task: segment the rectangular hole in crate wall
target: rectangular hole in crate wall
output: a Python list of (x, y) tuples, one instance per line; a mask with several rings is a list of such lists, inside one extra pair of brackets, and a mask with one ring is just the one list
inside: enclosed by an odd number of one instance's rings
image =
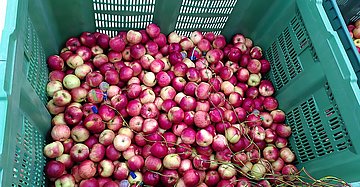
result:
[(293, 43), (293, 41), (291, 37), (292, 31), (291, 32), (288, 26), (287, 28), (285, 28), (281, 35), (278, 38), (278, 42), (280, 45), (281, 53), (282, 53), (285, 60), (286, 68), (288, 73), (287, 73), (290, 79), (290, 80), (296, 77), (302, 70), (302, 68), (299, 62), (297, 57), (298, 55), (298, 53), (296, 53)]
[(349, 0), (336, 0), (336, 1), (339, 6), (344, 5), (346, 5), (347, 4)]
[(335, 99), (333, 95), (330, 87), (328, 83), (326, 82), (324, 88), (325, 86), (326, 93), (329, 99), (331, 106), (331, 107), (323, 111), (328, 120), (327, 123), (329, 126), (336, 146), (336, 150), (341, 151), (349, 148), (352, 147), (352, 143), (350, 139), (349, 135), (344, 122), (341, 115), (340, 111), (338, 109)]
[[(183, 0), (180, 8), (180, 12), (178, 16), (176, 21), (175, 30), (179, 35), (180, 33), (189, 34), (188, 31), (199, 30), (206, 32), (213, 32), (217, 34), (220, 34), (224, 27), (228, 19), (228, 17), (232, 12), (237, 0), (206, 0), (202, 1), (194, 0)], [(189, 36), (188, 34), (184, 36)]]
[(318, 157), (319, 156), (323, 156), (334, 151), (334, 149), (329, 141), (331, 141), (330, 140), (323, 126), (324, 123), (321, 121), (319, 112), (317, 108), (316, 107), (315, 102), (313, 98), (311, 98), (306, 102), (304, 102), (301, 106), (302, 110), (304, 114), (306, 123), (310, 125), (309, 126), (314, 146), (315, 144), (315, 149)]
[(340, 151), (346, 150), (352, 147), (352, 143), (345, 125), (342, 118), (329, 84), (326, 82), (321, 89), (316, 92), (314, 92), (312, 96), (300, 104), (287, 114), (287, 122), (292, 127), (294, 142), (291, 147), (298, 152), (298, 161), (305, 162), (320, 157), (325, 157), (330, 154), (333, 154)]
[(279, 90), (293, 79), (297, 77), (303, 70), (303, 68), (298, 58), (303, 49), (301, 49), (301, 45), (298, 43), (305, 39), (306, 43), (310, 43), (307, 38), (307, 34), (305, 29), (301, 21), (296, 15), (290, 22), (288, 27), (285, 28), (275, 39), (273, 43), (265, 52), (265, 56), (269, 61), (272, 67), (272, 71), (269, 73), (269, 77), (274, 83), (276, 89)]
[(275, 89), (278, 90), (288, 83), (289, 79), (286, 75), (285, 70), (281, 62), (279, 54), (280, 51), (278, 42), (276, 41), (266, 50), (265, 57), (266, 55), (266, 59), (268, 59), (271, 65), (271, 70), (269, 73), (269, 77), (274, 84)]
[(45, 139), (35, 127), (33, 123), (25, 117), (23, 119), (23, 126), (20, 130), (17, 135), (17, 139), (14, 158), (13, 179), (12, 178), (13, 185), (18, 186), (45, 186), (45, 177), (43, 172), (43, 168), (47, 159), (43, 155), (42, 151), (45, 144)]
[(317, 58), (317, 56), (314, 48), (311, 42), (311, 40), (303, 22), (301, 15), (299, 12), (299, 10), (296, 11), (296, 16), (292, 19), (290, 23), (290, 27), (292, 28), (292, 32), (294, 32), (297, 40), (297, 44), (300, 49), (300, 50), (304, 50), (305, 48), (310, 47), (313, 58), (316, 62)]
[(353, 16), (350, 18), (350, 23), (353, 22), (355, 22), (360, 19), (360, 11), (358, 12)]
[[(133, 29), (142, 29), (144, 28), (153, 21), (153, 16), (155, 5), (155, 0), (142, 1), (130, 0), (97, 0), (93, 0), (93, 4), (95, 23), (96, 28), (98, 32), (111, 31), (115, 31)], [(115, 36), (118, 32), (112, 32), (108, 33), (111, 36)]]
[(303, 122), (301, 116), (301, 111), (300, 107), (297, 107), (291, 111), (287, 114), (287, 121), (290, 126), (292, 129), (292, 136), (294, 139), (294, 145), (291, 145), (291, 147), (294, 151), (296, 149), (299, 153), (299, 155), (297, 159), (298, 162), (305, 162), (314, 158), (315, 158), (315, 154), (311, 148), (310, 143), (305, 133), (304, 127), (303, 126)]
[(25, 60), (24, 64), (27, 70), (27, 79), (39, 97), (41, 101), (45, 104), (47, 101), (46, 89), (46, 85), (48, 80), (48, 70), (47, 66), (45, 53), (35, 29), (34, 28), (30, 19), (28, 17), (26, 26), (27, 34), (25, 40), (24, 50)]

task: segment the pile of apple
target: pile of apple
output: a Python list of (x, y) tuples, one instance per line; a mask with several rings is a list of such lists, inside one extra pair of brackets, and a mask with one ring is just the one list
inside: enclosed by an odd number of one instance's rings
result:
[(348, 30), (350, 33), (351, 38), (352, 38), (357, 49), (360, 54), (360, 20), (355, 21), (357, 22), (352, 23), (347, 26)]
[(262, 80), (262, 76), (270, 70), (270, 64), (263, 56), (261, 48), (253, 45), (253, 41), (239, 33), (232, 37), (231, 43), (227, 43), (225, 37), (209, 32), (205, 34), (195, 30), (188, 39), (173, 32), (166, 36), (160, 32), (160, 28), (155, 24), (150, 24), (143, 30), (137, 31), (119, 32), (117, 36), (111, 38), (107, 34), (83, 32), (80, 37), (69, 38), (59, 55), (51, 55), (47, 61), (50, 71), (47, 92), (50, 99), (46, 106), (52, 115), (51, 142), (44, 147), (44, 154), (48, 159), (44, 171), (52, 186), (75, 186), (86, 187), (95, 186), (118, 187), (120, 183), (128, 183), (132, 186), (200, 186), (235, 187), (256, 185), (269, 186), (293, 179), (298, 171), (292, 163), (295, 159), (294, 153), (287, 147), (291, 129), (285, 122), (285, 113), (278, 108), (278, 101), (273, 97), (274, 88), (270, 80)]

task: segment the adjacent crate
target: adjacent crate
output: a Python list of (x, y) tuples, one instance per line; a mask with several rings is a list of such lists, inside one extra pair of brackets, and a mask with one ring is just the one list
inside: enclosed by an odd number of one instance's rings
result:
[(354, 22), (360, 18), (360, 1), (354, 0), (324, 0), (323, 3), (324, 8), (327, 14), (331, 24), (334, 30), (338, 33), (339, 37), (352, 65), (355, 72), (358, 78), (358, 83), (360, 86), (360, 56), (358, 50), (356, 48), (347, 28), (347, 24)]
[(118, 30), (137, 29), (143, 28), (149, 23), (154, 22), (160, 25), (165, 35), (174, 30), (181, 34), (187, 35), (194, 30), (209, 31), (224, 34), (229, 40), (233, 34), (240, 32), (252, 38), (254, 42), (262, 47), (267, 58), (271, 62), (272, 70), (267, 76), (275, 85), (280, 106), (287, 114), (287, 123), (293, 128), (293, 135), (290, 140), (291, 147), (297, 156), (297, 166), (306, 168), (315, 178), (332, 175), (342, 178), (349, 182), (360, 180), (360, 176), (357, 171), (360, 166), (360, 92), (351, 57), (342, 42), (341, 35), (333, 28), (334, 22), (327, 10), (336, 9), (336, 5), (330, 6), (327, 1), (311, 0), (284, 1), (280, 0), (269, 1), (247, 0), (147, 0), (87, 0), (77, 1), (65, 0), (61, 1), (39, 0), (12, 0), (7, 3), (6, 21), (0, 48), (0, 185), (5, 186), (44, 186), (46, 181), (42, 170), (45, 162), (42, 151), (50, 125), (51, 117), (44, 106), (47, 100), (45, 89), (47, 81), (46, 57), (57, 53), (68, 37), (79, 34), (83, 31), (100, 31), (114, 36)]

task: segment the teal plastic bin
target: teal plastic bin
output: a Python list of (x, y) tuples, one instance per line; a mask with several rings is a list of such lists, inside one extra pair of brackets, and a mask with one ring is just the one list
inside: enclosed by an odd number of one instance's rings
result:
[(356, 0), (324, 0), (323, 3), (324, 8), (327, 14), (331, 24), (334, 30), (338, 33), (339, 37), (351, 63), (356, 74), (358, 78), (358, 83), (360, 86), (360, 55), (351, 37), (347, 28), (347, 24), (357, 21), (360, 17), (360, 1)]
[(78, 35), (83, 31), (100, 31), (114, 36), (119, 30), (140, 29), (152, 22), (157, 23), (165, 34), (175, 30), (180, 34), (187, 35), (193, 30), (210, 31), (223, 34), (229, 40), (234, 33), (242, 33), (252, 38), (256, 44), (262, 47), (267, 59), (271, 62), (272, 70), (267, 76), (274, 84), (281, 109), (287, 112), (287, 122), (293, 129), (290, 144), (297, 157), (297, 166), (306, 168), (314, 178), (319, 178), (330, 175), (338, 177), (350, 182), (360, 180), (359, 170), (360, 166), (360, 93), (357, 77), (338, 33), (333, 27), (325, 6), (326, 0), (296, 0), (292, 1), (276, 0), (271, 1), (249, 0), (139, 0), (83, 0), (79, 1), (65, 0), (60, 1), (42, 0), (12, 0), (7, 3), (6, 20), (0, 47), (0, 186), (44, 186), (46, 181), (42, 170), (46, 161), (42, 151), (46, 141), (47, 133), (51, 126), (51, 117), (45, 106), (47, 99), (45, 88), (48, 80), (46, 61), (47, 56), (58, 53), (68, 37)]

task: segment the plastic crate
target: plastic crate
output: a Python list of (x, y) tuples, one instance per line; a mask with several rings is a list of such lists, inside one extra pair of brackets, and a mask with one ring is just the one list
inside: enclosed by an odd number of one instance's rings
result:
[(137, 29), (143, 28), (150, 22), (158, 23), (165, 35), (174, 30), (181, 34), (188, 35), (191, 31), (199, 29), (205, 32), (210, 31), (223, 34), (229, 39), (233, 34), (240, 32), (250, 37), (263, 48), (267, 59), (271, 62), (272, 70), (267, 76), (274, 84), (281, 109), (287, 112), (287, 122), (293, 129), (290, 144), (297, 157), (297, 166), (306, 168), (315, 178), (331, 175), (342, 178), (349, 182), (360, 180), (359, 170), (360, 166), (360, 92), (357, 78), (346, 52), (337, 33), (332, 27), (324, 8), (322, 1), (316, 0), (277, 1), (241, 0), (147, 0), (86, 0), (78, 1), (8, 0), (5, 26), (0, 47), (0, 186), (45, 186), (43, 171), (45, 160), (42, 151), (50, 125), (51, 117), (44, 105), (47, 100), (45, 90), (47, 79), (46, 57), (57, 53), (68, 37), (79, 34), (83, 31), (99, 31), (114, 35), (118, 30)]
[(360, 17), (360, 2), (356, 0), (336, 0), (336, 2), (341, 12), (345, 22), (348, 23), (357, 21)]
[(348, 23), (354, 22), (360, 18), (360, 1), (356, 0), (324, 0), (323, 3), (324, 8), (327, 14), (333, 28), (338, 34), (345, 50), (349, 58), (355, 72), (358, 78), (358, 83), (360, 86), (360, 56), (358, 51), (354, 44), (354, 43), (348, 31), (347, 26)]

